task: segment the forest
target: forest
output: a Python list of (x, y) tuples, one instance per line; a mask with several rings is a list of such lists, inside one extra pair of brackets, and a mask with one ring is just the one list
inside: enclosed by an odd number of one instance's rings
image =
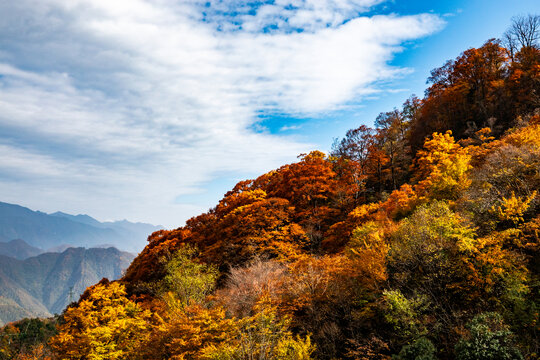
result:
[(212, 210), (189, 219), (183, 227), (155, 232), (148, 237), (148, 244), (117, 282), (105, 279), (90, 288), (55, 319), (23, 321), (9, 324), (1, 330), (0, 359), (177, 359), (184, 360), (269, 359), (296, 360), (319, 359), (398, 360), (462, 359), (538, 359), (540, 355), (540, 104), (540, 17), (531, 15), (517, 18), (502, 39), (490, 39), (478, 48), (471, 48), (431, 72), (423, 98), (412, 96), (401, 107), (379, 114), (372, 128), (362, 124), (335, 141), (329, 154), (317, 151), (299, 155), (298, 160), (251, 180), (240, 181)]

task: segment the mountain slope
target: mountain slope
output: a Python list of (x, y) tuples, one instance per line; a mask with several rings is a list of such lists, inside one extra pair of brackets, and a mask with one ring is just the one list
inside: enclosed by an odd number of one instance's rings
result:
[(3, 255), (15, 258), (21, 260), (42, 254), (44, 251), (41, 249), (30, 245), (21, 239), (15, 239), (8, 242), (0, 242), (0, 255)]
[(85, 249), (81, 248), (70, 248), (61, 253), (47, 253), (24, 260), (20, 260), (5, 256), (0, 256), (0, 323), (4, 323), (30, 316), (42, 317), (61, 312), (70, 301), (75, 301), (85, 288), (97, 282), (104, 277), (111, 279), (119, 278), (124, 270), (132, 260), (134, 255), (111, 247), (106, 249), (100, 248)]

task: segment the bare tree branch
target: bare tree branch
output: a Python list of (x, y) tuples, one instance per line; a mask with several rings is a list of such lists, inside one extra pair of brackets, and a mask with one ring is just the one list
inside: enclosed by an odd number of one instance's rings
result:
[(512, 24), (509, 30), (503, 35), (505, 44), (508, 45), (511, 52), (516, 50), (516, 44), (518, 44), (522, 47), (539, 47), (540, 31), (540, 15), (530, 14), (526, 16), (523, 15), (512, 18)]

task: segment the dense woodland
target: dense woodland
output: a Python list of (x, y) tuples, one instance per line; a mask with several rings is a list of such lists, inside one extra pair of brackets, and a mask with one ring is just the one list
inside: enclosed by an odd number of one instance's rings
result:
[(540, 79), (539, 16), (517, 18), (502, 40), (492, 39), (433, 70), (423, 99), (413, 96), (401, 107), (378, 115), (373, 128), (362, 125), (335, 142), (329, 155), (316, 151), (299, 156), (299, 161), (237, 184), (214, 208), (187, 221), (185, 227), (152, 233), (144, 250), (133, 262), (119, 282), (102, 281), (89, 289), (57, 319), (57, 334), (24, 340), (24, 323), (12, 323), (3, 330), (0, 359), (361, 359), (538, 359), (540, 350)]

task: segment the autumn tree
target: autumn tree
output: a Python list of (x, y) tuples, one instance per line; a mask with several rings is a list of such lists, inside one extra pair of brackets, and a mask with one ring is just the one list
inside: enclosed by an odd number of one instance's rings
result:
[(540, 106), (540, 49), (537, 45), (536, 47), (524, 47), (515, 54), (509, 70), (509, 75), (506, 81), (506, 87), (510, 96), (510, 101), (514, 110), (514, 116), (518, 119), (525, 116), (534, 111)]
[(512, 227), (529, 218), (534, 214), (539, 201), (536, 196), (540, 190), (540, 125), (530, 125), (519, 129), (501, 139), (500, 145), (494, 148), (486, 155), (482, 164), (471, 173), (471, 187), (467, 190), (465, 207), (474, 215), (473, 219), (480, 225), (480, 233), (487, 233), (496, 229)]
[[(392, 241), (388, 256), (388, 271), (391, 285), (399, 290), (408, 299), (420, 298), (429, 309), (429, 314), (435, 317), (443, 334), (449, 334), (450, 330), (456, 323), (456, 317), (459, 313), (458, 309), (465, 299), (465, 292), (476, 292), (474, 286), (457, 289), (456, 286), (464, 283), (468, 284), (467, 267), (463, 266), (459, 256), (474, 240), (474, 232), (460, 216), (452, 212), (445, 203), (435, 202), (418, 208), (414, 214), (400, 223), (400, 227), (392, 234)], [(411, 328), (410, 320), (396, 320), (400, 327)], [(468, 301), (465, 306), (472, 306)], [(401, 298), (396, 297), (396, 301)]]
[(499, 134), (510, 125), (513, 119), (512, 108), (505, 99), (504, 83), (508, 62), (505, 49), (501, 47), (499, 42), (492, 39), (485, 43), (482, 47), (469, 49), (456, 59), (448, 61), (444, 66), (433, 70), (428, 81), (431, 85), (427, 90), (420, 112), (412, 124), (410, 139), (414, 151), (420, 148), (425, 139), (434, 132), (443, 132), (450, 129), (458, 139), (469, 136), (479, 129), (488, 126)]
[(24, 359), (40, 358), (47, 359), (51, 357), (50, 350), (47, 344), (50, 338), (57, 334), (56, 325), (58, 317), (43, 319), (34, 318), (30, 319), (24, 319), (8, 324), (0, 329), (0, 359), (4, 360), (17, 358)]
[(430, 199), (455, 199), (471, 184), (467, 173), (471, 167), (470, 162), (471, 158), (466, 149), (456, 143), (450, 131), (444, 134), (434, 133), (432, 138), (426, 141), (423, 149), (418, 152), (415, 162), (416, 171), (415, 179), (419, 183), (414, 187), (418, 195)]
[(265, 260), (258, 258), (244, 266), (231, 268), (227, 278), (225, 286), (217, 292), (216, 299), (226, 307), (234, 316), (241, 317), (252, 315), (255, 307), (262, 299), (269, 299), (275, 302), (279, 302), (278, 298), (288, 282), (287, 277), (287, 269), (286, 265), (275, 260)]
[(373, 222), (367, 222), (354, 230), (345, 251), (347, 255), (352, 261), (352, 266), (351, 271), (354, 271), (365, 288), (372, 290), (379, 290), (387, 279), (386, 266), (386, 258), (389, 248), (388, 240), (386, 238), (384, 225)]
[(184, 307), (192, 303), (202, 303), (208, 295), (212, 293), (215, 287), (218, 276), (218, 271), (215, 266), (202, 263), (195, 258), (198, 253), (197, 249), (191, 245), (187, 244), (177, 251), (172, 259), (165, 265), (166, 271), (166, 275), (158, 285), (158, 291), (161, 296), (173, 296), (179, 302), (180, 306)]
[(189, 228), (185, 227), (172, 230), (162, 230), (155, 232), (148, 237), (148, 244), (139, 255), (135, 258), (126, 271), (123, 278), (131, 292), (148, 292), (147, 284), (161, 280), (165, 276), (166, 272), (165, 266), (168, 260), (172, 259), (175, 252), (187, 243), (191, 243), (192, 232)]
[(295, 209), (294, 221), (301, 225), (309, 239), (312, 251), (318, 251), (322, 241), (324, 234), (328, 227), (332, 217), (336, 215), (337, 211), (332, 205), (332, 199), (335, 192), (336, 184), (335, 173), (332, 168), (332, 164), (322, 152), (316, 151), (302, 155), (300, 162), (287, 165), (270, 174), (270, 177), (261, 177), (254, 182), (261, 185), (266, 182), (265, 187), (269, 197), (276, 197), (287, 199)]
[(332, 148), (331, 156), (340, 157), (358, 162), (360, 166), (362, 175), (366, 173), (365, 169), (367, 160), (369, 155), (369, 150), (372, 144), (375, 130), (365, 125), (362, 125), (355, 129), (348, 130), (344, 138), (340, 140), (335, 139)]
[(151, 315), (148, 310), (144, 310), (137, 304), (126, 297), (125, 286), (118, 282), (107, 283), (102, 282), (86, 290), (78, 304), (67, 309), (63, 316), (63, 321), (58, 329), (60, 333), (51, 340), (51, 346), (59, 359), (127, 359), (134, 358), (133, 352), (146, 339), (150, 325)]
[(219, 307), (207, 308), (198, 304), (193, 304), (186, 307), (178, 307), (164, 315), (164, 320), (152, 328), (146, 341), (140, 343), (136, 353), (143, 359), (180, 359), (191, 360), (202, 359), (205, 352), (217, 346), (230, 344), (238, 330), (236, 320), (227, 317), (224, 309)]
[(408, 129), (408, 123), (401, 111), (394, 109), (393, 111), (382, 113), (376, 118), (375, 123), (380, 136), (383, 142), (382, 148), (388, 157), (388, 161), (387, 165), (389, 169), (390, 184), (389, 189), (394, 190), (398, 188), (404, 181), (409, 165), (409, 151), (407, 135)]
[(344, 138), (340, 140), (337, 139), (333, 142), (331, 155), (334, 157), (351, 161), (355, 165), (356, 171), (353, 173), (354, 181), (358, 188), (359, 192), (355, 194), (355, 198), (362, 194), (365, 198), (366, 182), (370, 169), (369, 169), (370, 158), (375, 139), (375, 130), (364, 125), (362, 125), (355, 129), (348, 130)]
[(256, 306), (254, 315), (238, 320), (238, 330), (234, 337), (230, 339), (229, 343), (223, 343), (219, 345), (212, 345), (204, 349), (201, 359), (226, 359), (230, 360), (243, 359), (248, 360), (255, 359), (268, 360), (272, 359), (279, 360), (309, 360), (315, 348), (311, 341), (309, 336), (303, 338), (299, 336), (294, 337), (289, 329), (290, 323), (290, 319), (286, 317), (279, 318), (275, 308), (261, 300)]

